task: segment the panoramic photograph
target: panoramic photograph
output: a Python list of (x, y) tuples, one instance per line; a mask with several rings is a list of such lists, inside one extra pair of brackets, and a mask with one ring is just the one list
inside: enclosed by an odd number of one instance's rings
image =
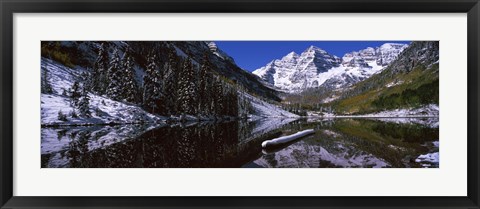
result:
[(439, 168), (439, 41), (380, 40), (376, 41), (215, 41), (42, 41), (40, 69), (41, 89), (41, 168), (321, 168)]

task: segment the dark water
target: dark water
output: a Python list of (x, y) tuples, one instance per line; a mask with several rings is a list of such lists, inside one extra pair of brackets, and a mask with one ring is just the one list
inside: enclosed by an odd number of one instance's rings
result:
[[(412, 167), (439, 167), (438, 161), (427, 157), (438, 156), (438, 146), (439, 136), (438, 119), (433, 118), (417, 119), (338, 119), (298, 120), (274, 118), (252, 122), (238, 121), (219, 123), (201, 123), (179, 124), (171, 126), (161, 125), (96, 126), (63, 128), (42, 128), (41, 165), (45, 168), (67, 167), (84, 168), (235, 168), (242, 167), (259, 168), (263, 167), (310, 168), (375, 167), (391, 167), (395, 168)], [(284, 145), (265, 150), (261, 148), (261, 143), (266, 140), (294, 133), (306, 129), (315, 129), (314, 134)]]

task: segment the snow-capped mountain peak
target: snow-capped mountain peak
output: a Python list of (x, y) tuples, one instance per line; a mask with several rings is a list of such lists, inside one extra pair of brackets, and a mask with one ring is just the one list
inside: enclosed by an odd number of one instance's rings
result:
[(389, 64), (394, 61), (403, 50), (409, 46), (407, 44), (389, 43), (385, 43), (377, 49), (378, 52), (376, 53), (380, 53), (380, 56), (382, 61), (381, 65), (385, 66)]
[(291, 52), (282, 58), (282, 60), (295, 59), (299, 57), (299, 55), (295, 52), (293, 51)]
[(316, 52), (323, 53), (327, 53), (326, 51), (316, 46), (312, 45), (308, 47), (305, 51), (306, 52)]
[(405, 48), (406, 46), (406, 44), (392, 43), (386, 43), (382, 45), (379, 48), (383, 50), (388, 50), (401, 48)]
[(291, 52), (282, 58), (275, 60), (256, 70), (252, 73), (281, 90), (289, 92), (300, 92), (306, 89), (326, 85), (330, 87), (336, 88), (348, 86), (360, 81), (380, 71), (395, 59), (408, 45), (395, 43), (386, 43), (378, 47), (368, 47), (364, 49), (347, 53), (341, 58), (337, 57), (318, 47), (313, 45), (309, 47), (299, 55), (295, 52)]

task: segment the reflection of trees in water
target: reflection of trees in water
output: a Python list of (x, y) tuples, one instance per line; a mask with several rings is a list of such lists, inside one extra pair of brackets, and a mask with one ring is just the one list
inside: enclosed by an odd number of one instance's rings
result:
[(344, 141), (354, 146), (354, 150), (361, 150), (385, 160), (393, 167), (416, 167), (420, 165), (413, 160), (421, 154), (429, 152), (429, 148), (423, 145), (427, 142), (435, 141), (439, 139), (439, 129), (421, 125), (408, 123), (404, 124), (388, 123), (369, 120), (342, 120), (334, 126), (336, 130), (342, 130)]
[(65, 137), (67, 133), (67, 129), (62, 129), (58, 131), (57, 132), (57, 138), (59, 141), (64, 137)]
[(83, 162), (88, 162), (89, 160), (88, 158), (84, 159), (84, 157), (89, 157), (84, 154), (89, 152), (88, 144), (88, 140), (89, 140), (91, 136), (89, 131), (81, 131), (79, 132), (71, 132), (70, 137), (71, 141), (69, 142), (67, 151), (65, 152), (65, 156), (70, 159), (70, 163), (71, 167), (85, 167)]
[(66, 157), (69, 159), (71, 167), (223, 167), (226, 159), (233, 158), (239, 154), (237, 147), (241, 135), (247, 132), (245, 125), (241, 124), (237, 121), (232, 122), (220, 123), (206, 123), (187, 127), (183, 126), (165, 127), (149, 131), (137, 138), (90, 151), (88, 149), (88, 141), (90, 134), (83, 132), (76, 132), (71, 135), (74, 139), (69, 145)]
[(375, 123), (375, 125), (372, 129), (376, 132), (380, 133), (384, 136), (394, 138), (403, 141), (407, 142), (422, 143), (429, 141), (434, 140), (439, 138), (439, 128), (429, 128), (429, 127), (416, 124), (408, 124), (410, 123), (405, 124), (385, 123)]
[[(279, 136), (280, 131), (272, 131), (256, 137), (251, 135), (252, 125), (241, 120), (221, 123), (204, 123), (193, 125), (177, 125), (170, 127), (163, 127), (148, 131), (138, 137), (120, 142), (103, 146), (103, 144), (98, 142), (98, 135), (105, 136), (109, 132), (104, 130), (97, 130), (93, 133), (89, 131), (72, 131), (67, 134), (70, 138), (64, 157), (68, 162), (69, 167), (190, 167), (239, 167), (261, 156), (261, 141)], [(93, 143), (100, 144), (100, 147), (94, 148), (88, 146)], [(42, 155), (43, 160), (48, 160), (51, 155)]]
[(238, 123), (237, 127), (238, 129), (238, 141), (241, 142), (245, 141), (250, 137), (252, 136), (252, 131), (255, 127), (255, 125), (254, 123), (250, 123), (244, 120), (239, 120)]

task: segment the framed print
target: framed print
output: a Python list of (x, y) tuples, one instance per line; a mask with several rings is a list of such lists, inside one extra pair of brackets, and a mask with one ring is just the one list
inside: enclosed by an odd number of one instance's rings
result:
[(478, 50), (478, 1), (350, 1), (218, 1), (122, 1), (65, 2), (61, 1), (2, 1), (1, 74), (2, 123), (1, 136), (1, 208), (110, 208), (115, 207), (184, 208), (211, 207), (234, 208), (372, 208), (478, 208)]

